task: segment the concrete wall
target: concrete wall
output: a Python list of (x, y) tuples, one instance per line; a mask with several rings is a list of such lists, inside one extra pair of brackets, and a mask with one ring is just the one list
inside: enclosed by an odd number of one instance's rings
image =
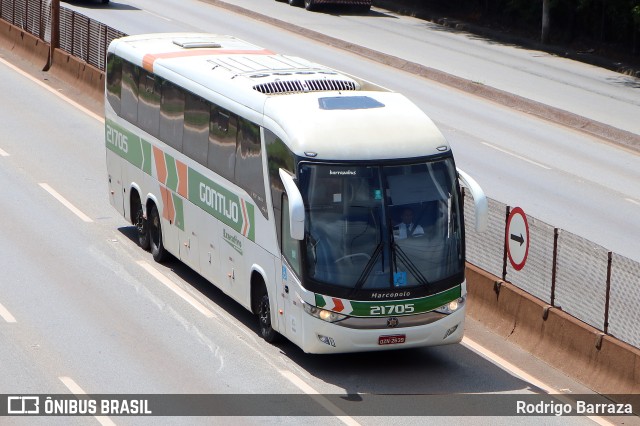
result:
[(43, 69), (47, 63), (50, 48), (49, 44), (39, 39), (35, 36), (3, 20), (0, 20), (0, 44), (7, 50), (14, 52), (35, 65), (41, 69)]
[(481, 322), (491, 330), (557, 368), (601, 394), (640, 394), (640, 350), (609, 336), (563, 312), (546, 304), (510, 283), (504, 281), (468, 263), (467, 267), (468, 305), (468, 312), (471, 317)]

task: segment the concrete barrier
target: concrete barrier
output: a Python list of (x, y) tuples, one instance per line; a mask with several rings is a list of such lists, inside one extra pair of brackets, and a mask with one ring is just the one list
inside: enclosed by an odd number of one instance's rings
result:
[(560, 310), (550, 306), (513, 285), (467, 263), (468, 314), (507, 340), (511, 341), (546, 362), (573, 377), (595, 391), (602, 394), (640, 394), (640, 350), (603, 333)]
[(4, 48), (15, 53), (21, 57), (31, 62), (42, 70), (47, 63), (50, 47), (50, 45), (37, 37), (3, 20), (0, 20), (0, 42)]
[(51, 62), (50, 72), (57, 77), (66, 81), (73, 86), (79, 89), (88, 96), (98, 101), (102, 101), (104, 96), (105, 78), (104, 73), (97, 68), (70, 54), (59, 49), (54, 49), (53, 56)]

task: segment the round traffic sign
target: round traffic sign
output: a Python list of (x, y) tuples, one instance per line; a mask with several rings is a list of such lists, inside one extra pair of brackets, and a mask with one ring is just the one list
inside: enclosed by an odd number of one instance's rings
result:
[(520, 207), (516, 207), (511, 210), (507, 220), (506, 233), (505, 238), (508, 257), (510, 262), (514, 269), (518, 271), (523, 268), (527, 259), (529, 248), (529, 228), (525, 213)]

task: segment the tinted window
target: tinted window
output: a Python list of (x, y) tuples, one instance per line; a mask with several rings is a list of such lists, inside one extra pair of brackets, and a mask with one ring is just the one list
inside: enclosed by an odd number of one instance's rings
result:
[(265, 189), (263, 172), (261, 142), (260, 137), (260, 127), (257, 125), (243, 118), (238, 118), (238, 138), (236, 158), (236, 168), (235, 179), (237, 184), (248, 192), (253, 199), (264, 216), (267, 217), (267, 210), (265, 196)]
[(160, 77), (155, 76), (143, 69), (140, 70), (139, 85), (138, 120), (138, 127), (150, 134), (154, 136), (158, 135), (160, 115), (161, 86), (160, 81)]
[(216, 106), (212, 106), (211, 113), (209, 138), (208, 167), (212, 170), (230, 181), (234, 181), (236, 143), (238, 127), (236, 115)]
[(121, 116), (132, 123), (137, 123), (138, 103), (138, 92), (139, 68), (128, 62), (124, 61), (122, 69), (122, 81), (121, 104)]
[(183, 138), (183, 133), (185, 106), (185, 96), (183, 91), (168, 81), (164, 81), (162, 85), (162, 98), (160, 115), (159, 138), (163, 141), (177, 150), (182, 152)]
[(207, 166), (207, 157), (209, 133), (210, 109), (209, 103), (197, 96), (187, 93), (185, 97), (184, 129), (183, 136), (183, 153), (203, 165)]
[(107, 60), (107, 87), (106, 85), (107, 93), (107, 97), (108, 101), (114, 110), (116, 114), (120, 114), (121, 95), (122, 85), (122, 71), (123, 59), (113, 54), (109, 54)]

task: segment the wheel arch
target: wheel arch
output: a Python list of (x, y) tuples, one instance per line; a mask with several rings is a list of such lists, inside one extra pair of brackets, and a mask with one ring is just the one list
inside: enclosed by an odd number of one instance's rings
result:
[[(270, 295), (267, 284), (266, 275), (264, 269), (259, 266), (254, 264), (251, 268), (249, 281), (250, 285), (250, 304), (252, 313), (257, 314), (258, 312), (258, 305), (259, 297), (265, 292)], [(271, 296), (270, 299), (270, 300), (274, 300)]]

